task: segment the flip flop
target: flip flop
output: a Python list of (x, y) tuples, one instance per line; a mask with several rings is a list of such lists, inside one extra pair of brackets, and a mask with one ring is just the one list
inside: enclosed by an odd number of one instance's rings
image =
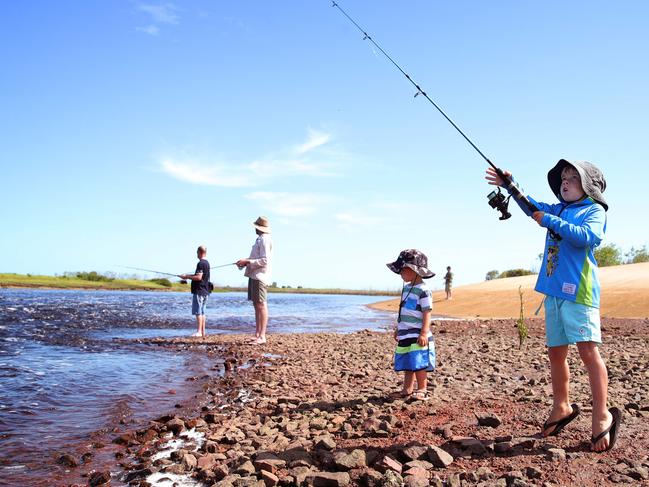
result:
[(410, 395), (410, 399), (413, 401), (427, 401), (431, 398), (430, 397), (427, 390), (416, 390)]
[(593, 446), (605, 436), (605, 435), (610, 433), (609, 439), (609, 443), (606, 449), (603, 450), (599, 453), (611, 450), (614, 446), (618, 438), (621, 424), (622, 417), (621, 412), (618, 407), (613, 407), (608, 409), (612, 416), (612, 421), (608, 428), (607, 428), (597, 435), (591, 437), (591, 443)]
[(543, 432), (545, 432), (548, 428), (555, 427), (547, 436), (555, 436), (559, 435), (564, 428), (571, 422), (580, 415), (580, 407), (576, 404), (571, 405), (572, 410), (571, 414), (560, 419), (555, 421), (550, 422), (546, 421), (543, 426)]

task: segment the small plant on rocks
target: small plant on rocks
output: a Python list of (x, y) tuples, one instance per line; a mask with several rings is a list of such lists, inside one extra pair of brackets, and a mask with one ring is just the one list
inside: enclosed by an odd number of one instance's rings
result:
[(520, 312), (519, 318), (516, 322), (516, 326), (518, 330), (519, 342), (519, 349), (521, 349), (525, 340), (528, 336), (528, 329), (524, 319), (523, 291), (521, 286), (519, 286)]

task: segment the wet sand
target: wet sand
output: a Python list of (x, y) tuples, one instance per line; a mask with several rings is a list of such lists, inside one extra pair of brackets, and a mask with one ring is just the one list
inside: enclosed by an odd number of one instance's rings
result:
[[(269, 343), (261, 347), (246, 345), (243, 336), (213, 336), (206, 339), (149, 339), (149, 346), (184, 350), (197, 348), (224, 351), (223, 376), (208, 377), (203, 385), (204, 402), (195, 405), (193, 412), (158, 418), (146, 428), (114, 435), (117, 458), (111, 463), (82, 465), (74, 474), (96, 486), (112, 475), (112, 485), (172, 485), (155, 482), (163, 477), (187, 485), (402, 485), (566, 485), (649, 485), (649, 359), (646, 353), (649, 342), (649, 319), (603, 319), (605, 343), (602, 349), (610, 374), (610, 403), (624, 410), (623, 429), (616, 449), (600, 455), (590, 452), (589, 380), (573, 348), (570, 358), (572, 377), (572, 401), (581, 405), (583, 413), (557, 437), (542, 439), (538, 434), (552, 402), (542, 320), (527, 320), (531, 335), (520, 350), (514, 320), (436, 321), (434, 325), (439, 363), (429, 382), (430, 401), (418, 403), (389, 397), (400, 388), (401, 377), (390, 368), (394, 342), (389, 333), (363, 331), (346, 335), (333, 333), (271, 335)], [(185, 439), (179, 450), (162, 454), (170, 440)], [(191, 429), (195, 439), (182, 436)]]

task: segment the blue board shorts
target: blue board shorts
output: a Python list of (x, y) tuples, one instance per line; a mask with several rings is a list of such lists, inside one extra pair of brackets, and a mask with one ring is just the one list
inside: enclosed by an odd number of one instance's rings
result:
[(206, 306), (208, 297), (208, 295), (204, 295), (204, 296), (196, 294), (192, 294), (193, 298), (192, 299), (192, 315), (205, 315)]
[(599, 309), (552, 296), (545, 296), (546, 343), (547, 347), (553, 347), (584, 342), (592, 342), (601, 343), (601, 333)]
[(436, 365), (436, 356), (435, 343), (432, 336), (428, 338), (428, 346), (422, 347), (417, 344), (417, 338), (410, 338), (398, 341), (394, 356), (394, 371), (418, 371), (420, 370), (433, 371)]

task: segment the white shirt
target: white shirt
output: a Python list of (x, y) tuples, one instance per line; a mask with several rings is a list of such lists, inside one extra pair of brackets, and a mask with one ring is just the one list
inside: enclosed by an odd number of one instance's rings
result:
[(260, 234), (257, 238), (251, 250), (249, 258), (250, 262), (246, 267), (244, 276), (260, 281), (267, 286), (271, 285), (272, 253), (272, 240), (270, 234)]

